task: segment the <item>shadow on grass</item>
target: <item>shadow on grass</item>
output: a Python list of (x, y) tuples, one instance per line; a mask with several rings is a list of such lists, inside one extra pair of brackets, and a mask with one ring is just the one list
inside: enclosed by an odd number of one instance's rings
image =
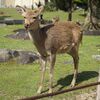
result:
[[(84, 71), (80, 73), (79, 72), (76, 84), (78, 84), (82, 82), (90, 79), (98, 76), (100, 74), (98, 72), (94, 71)], [(69, 75), (65, 77), (58, 80), (56, 85), (53, 87), (57, 87), (59, 84), (61, 86), (58, 91), (62, 90), (62, 89), (71, 84), (71, 83), (73, 76), (74, 75)]]
[[(94, 71), (84, 71), (80, 73), (79, 72), (76, 84), (78, 84), (82, 82), (90, 79), (98, 76), (100, 74), (98, 72)], [(57, 82), (58, 83), (54, 85), (53, 88), (55, 88), (60, 85), (61, 87), (57, 90), (59, 91), (66, 87), (66, 86), (70, 85), (73, 77), (73, 73), (72, 75), (69, 75), (65, 77), (58, 80)], [(48, 89), (46, 90), (41, 92), (43, 93), (48, 91), (50, 89)]]
[[(82, 82), (90, 79), (98, 76), (100, 74), (98, 72), (94, 71), (84, 71), (80, 73), (79, 72), (76, 84), (78, 84)], [(69, 75), (65, 77), (58, 80), (57, 82), (58, 83), (54, 85), (53, 88), (54, 88), (60, 85), (61, 87), (57, 90), (59, 91), (66, 87), (67, 85), (68, 87), (71, 83), (73, 77), (73, 73), (72, 75)], [(48, 89), (42, 92), (43, 93), (48, 91), (48, 90)]]

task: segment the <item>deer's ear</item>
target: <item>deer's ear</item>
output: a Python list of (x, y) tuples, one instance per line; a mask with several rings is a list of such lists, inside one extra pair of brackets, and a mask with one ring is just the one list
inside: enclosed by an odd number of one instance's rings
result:
[(43, 12), (44, 8), (45, 7), (41, 6), (40, 7), (34, 10), (34, 15), (37, 16), (38, 16)]
[(26, 12), (26, 9), (18, 5), (17, 4), (16, 9), (20, 14), (24, 14), (22, 13)]
[(39, 12), (39, 13), (43, 12), (44, 8), (45, 7), (41, 6), (38, 8)]

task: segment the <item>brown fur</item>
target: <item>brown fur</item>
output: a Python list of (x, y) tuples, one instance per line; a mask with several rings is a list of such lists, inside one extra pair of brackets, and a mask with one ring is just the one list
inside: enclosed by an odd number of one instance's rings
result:
[[(78, 71), (78, 64), (79, 58), (78, 54), (79, 44), (80, 44), (82, 40), (82, 36), (80, 27), (75, 23), (69, 21), (63, 22), (57, 21), (59, 22), (53, 23), (55, 24), (48, 25), (42, 28), (40, 27), (39, 22), (38, 16), (42, 10), (42, 8), (40, 8), (35, 11), (23, 11), (24, 10), (26, 10), (23, 8), (22, 10), (22, 14), (25, 18), (25, 28), (31, 33), (29, 33), (31, 38), (35, 45), (37, 49), (41, 56), (42, 60), (41, 59), (42, 73), (40, 86), (38, 92), (39, 94), (41, 91), (44, 78), (45, 68), (46, 63), (48, 55), (50, 55), (50, 83), (49, 92), (52, 92), (52, 84), (53, 72), (56, 59), (56, 54), (59, 53), (66, 53), (70, 54), (73, 58), (74, 64), (74, 74), (73, 79), (71, 85), (73, 86), (75, 85)], [(37, 18), (32, 18), (35, 16)]]
[[(50, 52), (59, 53), (66, 53), (72, 45), (74, 42), (75, 44), (75, 46), (79, 46), (79, 45), (81, 41), (81, 35), (82, 35), (80, 31), (80, 27), (76, 24), (72, 22), (58, 22), (53, 25), (49, 25), (42, 28), (40, 28), (38, 32), (39, 32), (37, 36), (37, 32), (36, 31), (36, 36), (34, 37), (35, 36), (31, 36), (34, 38), (34, 42), (37, 42), (35, 45), (37, 46), (35, 47), (39, 47), (36, 49), (40, 49), (42, 46), (43, 48), (42, 52), (43, 51), (46, 53), (42, 54), (40, 50), (37, 51), (39, 51), (41, 55), (45, 56), (45, 54), (47, 54), (48, 49)], [(33, 35), (33, 33), (30, 34)], [(37, 41), (36, 40), (37, 37)]]

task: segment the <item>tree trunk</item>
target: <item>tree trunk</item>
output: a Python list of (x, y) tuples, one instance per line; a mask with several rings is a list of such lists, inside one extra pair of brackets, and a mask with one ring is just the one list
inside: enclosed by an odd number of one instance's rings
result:
[(69, 5), (68, 14), (68, 21), (72, 21), (72, 12), (73, 0), (68, 0)]
[(100, 0), (88, 0), (88, 12), (85, 22), (84, 27), (87, 31), (87, 29), (98, 30), (100, 29)]

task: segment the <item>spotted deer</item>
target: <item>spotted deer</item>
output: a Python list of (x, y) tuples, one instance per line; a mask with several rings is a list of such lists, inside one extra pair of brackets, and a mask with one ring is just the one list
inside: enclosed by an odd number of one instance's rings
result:
[(32, 40), (38, 51), (41, 56), (41, 63), (42, 71), (41, 80), (39, 88), (37, 92), (40, 93), (41, 93), (43, 86), (44, 77), (46, 68), (47, 58), (50, 57), (50, 73), (49, 71), (50, 78), (49, 89), (49, 93), (52, 93), (53, 79), (54, 67), (56, 60), (56, 54), (63, 53), (67, 53), (72, 56), (74, 64), (74, 73), (73, 78), (71, 84), (71, 86), (75, 86), (77, 76), (78, 72), (79, 54), (78, 55), (79, 48), (79, 44), (80, 44), (82, 40), (82, 36), (80, 27), (75, 23), (68, 21), (62, 22), (58, 21), (52, 24), (41, 28), (39, 22), (40, 24), (39, 16), (40, 14), (43, 10), (44, 9), (43, 6), (41, 6), (38, 8), (33, 10), (29, 10), (19, 6), (16, 6), (18, 12), (21, 13), (24, 18), (24, 25), (25, 29), (29, 31), (29, 36), (31, 40)]

